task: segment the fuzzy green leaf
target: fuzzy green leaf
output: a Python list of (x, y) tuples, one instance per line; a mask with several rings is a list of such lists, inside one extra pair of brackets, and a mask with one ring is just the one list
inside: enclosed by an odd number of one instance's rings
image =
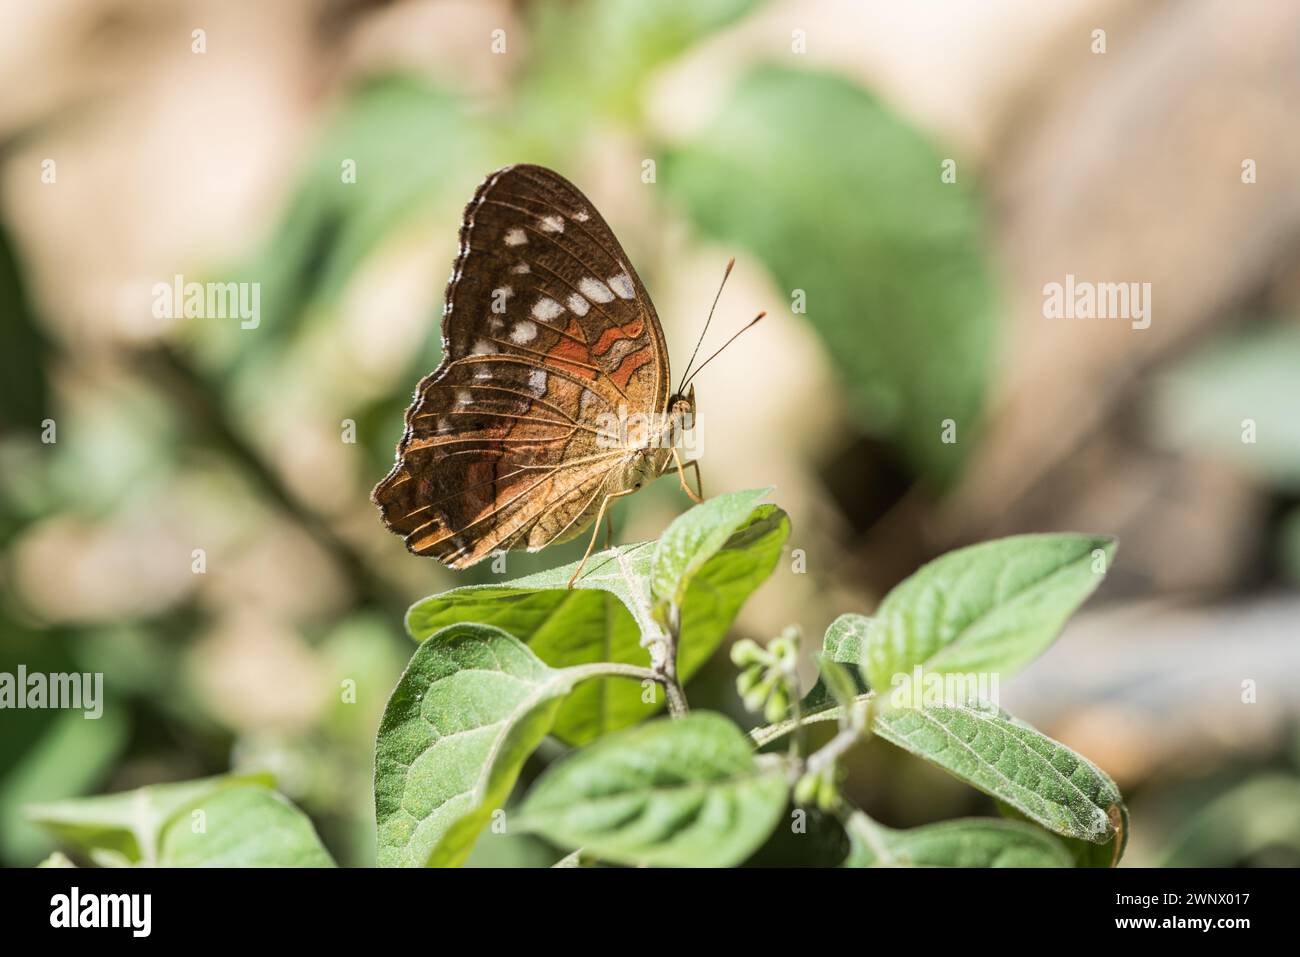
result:
[(670, 866), (731, 866), (745, 859), (767, 839), (787, 805), (788, 789), (783, 766), (769, 758), (756, 758), (744, 734), (729, 719), (711, 712), (695, 712), (680, 719), (660, 719), (608, 737), (552, 766), (536, 783), (523, 802), (515, 825), (542, 835), (563, 847), (579, 847), (605, 861)]
[(859, 671), (863, 646), (872, 621), (866, 616), (851, 613), (840, 616), (831, 623), (824, 635), (822, 649), (818, 656), (820, 676), (817, 682), (801, 702), (801, 711), (806, 717), (836, 706), (838, 702), (826, 680), (827, 667), (821, 667), (821, 663), (827, 662), (850, 667), (841, 669), (854, 684), (854, 697), (864, 694), (869, 690)]
[(863, 645), (863, 665), (869, 685), (881, 693), (907, 679), (916, 665), (931, 673), (1012, 673), (1050, 646), (1068, 619), (1100, 583), (1114, 556), (1116, 542), (1111, 538), (1072, 534), (1014, 536), (956, 550), (933, 560), (889, 592), (881, 604)]
[(1106, 774), (1077, 753), (994, 707), (975, 705), (885, 711), (876, 715), (872, 729), (881, 737), (941, 767), (980, 790), (1011, 805), (1029, 819), (1058, 834), (1098, 844), (1106, 843), (1125, 830), (1126, 814), (1118, 788)]
[(242, 784), (217, 790), (181, 809), (163, 830), (160, 845), (159, 865), (166, 867), (333, 867), (334, 863), (322, 844), (311, 822), (304, 813), (275, 791), (253, 784)]
[(994, 819), (961, 819), (903, 830), (884, 827), (857, 811), (849, 819), (846, 827), (851, 847), (845, 867), (891, 867), (934, 866), (964, 868), (1016, 867), (1072, 867), (1072, 859), (1060, 840), (1032, 826)]
[(656, 620), (666, 622), (666, 609), (684, 604), (690, 582), (707, 562), (746, 524), (761, 499), (771, 492), (772, 487), (716, 496), (694, 507), (672, 522), (655, 545), (651, 563), (650, 577)]
[(227, 788), (253, 785), (270, 788), (274, 778), (265, 774), (223, 776), (180, 782), (145, 786), (131, 791), (29, 806), (26, 812), (28, 819), (48, 830), (67, 845), (89, 853), (106, 852), (126, 863), (158, 863), (160, 837), (174, 815), (196, 802), (201, 802)]
[(526, 759), (551, 729), (564, 697), (588, 674), (581, 669), (552, 670), (515, 637), (493, 626), (465, 623), (446, 627), (425, 641), (416, 651), (393, 692), (381, 722), (376, 745), (375, 790), (379, 864), (385, 866), (457, 866), (465, 860), (492, 813), (503, 806)]

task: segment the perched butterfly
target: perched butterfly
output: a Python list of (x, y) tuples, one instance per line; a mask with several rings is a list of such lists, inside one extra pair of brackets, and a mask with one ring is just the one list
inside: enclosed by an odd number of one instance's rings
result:
[[(693, 464), (699, 486), (699, 462), (684, 462), (675, 437), (691, 425), (695, 411), (694, 388), (671, 391), (665, 338), (649, 296), (609, 226), (579, 189), (555, 172), (537, 165), (514, 165), (495, 172), (479, 187), (463, 214), (459, 253), (446, 292), (442, 326), (443, 358), (438, 368), (420, 382), (408, 410), (394, 468), (371, 493), (385, 523), (415, 554), (430, 555), (453, 569), (470, 566), (499, 550), (526, 548), (531, 552), (575, 537), (596, 521), (583, 563), (591, 554), (599, 524), (611, 502), (675, 468), (682, 487), (695, 502), (702, 499), (687, 483), (684, 468)], [(632, 428), (610, 428), (610, 422), (633, 423)]]

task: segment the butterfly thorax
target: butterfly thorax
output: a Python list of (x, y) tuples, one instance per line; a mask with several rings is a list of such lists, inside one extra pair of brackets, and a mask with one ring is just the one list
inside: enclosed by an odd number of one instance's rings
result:
[(625, 457), (616, 491), (635, 490), (673, 469), (673, 451), (682, 447), (684, 435), (693, 427), (693, 414), (690, 404), (682, 400), (671, 406), (672, 411), (653, 417), (647, 417), (629, 429), (625, 436)]

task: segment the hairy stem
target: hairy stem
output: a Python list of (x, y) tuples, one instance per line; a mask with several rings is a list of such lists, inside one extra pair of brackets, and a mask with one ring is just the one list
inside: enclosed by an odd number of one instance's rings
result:
[(801, 688), (796, 665), (794, 673), (790, 678), (789, 684), (791, 697), (791, 718), (794, 723), (794, 732), (791, 737), (789, 753), (792, 760), (796, 761), (806, 754), (806, 741), (807, 735), (802, 713)]
[(664, 686), (670, 714), (676, 718), (689, 711), (684, 693), (674, 675), (670, 677), (661, 670), (614, 662), (600, 662), (594, 664), (574, 666), (570, 670), (585, 677), (625, 677), (641, 681), (649, 680)]
[(665, 692), (670, 716), (679, 717), (688, 713), (689, 707), (684, 691), (678, 678), (677, 664), (678, 639), (680, 631), (680, 610), (675, 604), (670, 607), (666, 641), (662, 658), (656, 662), (655, 672), (660, 676)]
[(829, 741), (821, 748), (808, 757), (806, 767), (809, 772), (816, 772), (824, 770), (833, 764), (863, 736), (861, 729), (851, 725), (844, 727)]
[(624, 677), (643, 681), (648, 680), (663, 684), (663, 679), (657, 672), (649, 668), (616, 662), (599, 662), (593, 664), (573, 666), (570, 671), (580, 674), (584, 677)]

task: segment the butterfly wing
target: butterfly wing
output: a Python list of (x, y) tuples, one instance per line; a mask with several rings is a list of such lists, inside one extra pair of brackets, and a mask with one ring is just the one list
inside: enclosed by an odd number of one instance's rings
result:
[(599, 441), (601, 414), (661, 412), (668, 398), (669, 368), (663, 333), (648, 294), (610, 228), (582, 192), (557, 173), (539, 166), (517, 165), (498, 170), (484, 181), (467, 207), (460, 233), (460, 249), (446, 293), (442, 330), (444, 356), (439, 368), (420, 382), (409, 410), (394, 469), (371, 493), (386, 523), (416, 554), (429, 554), (451, 567), (467, 567), (500, 548), (536, 548), (577, 535), (616, 483), (625, 453)]

